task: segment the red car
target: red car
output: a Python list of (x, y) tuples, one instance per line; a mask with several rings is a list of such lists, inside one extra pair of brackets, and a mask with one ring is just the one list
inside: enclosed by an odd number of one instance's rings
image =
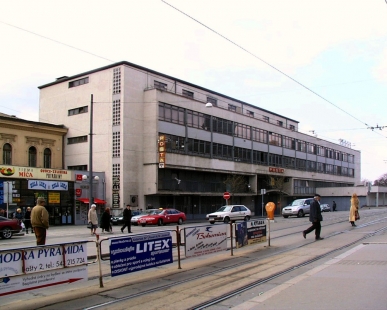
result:
[(0, 216), (0, 234), (3, 239), (9, 239), (13, 236), (11, 235), (18, 233), (22, 231), (22, 228), (18, 220), (14, 219), (9, 219)]
[(138, 219), (137, 223), (142, 226), (151, 225), (159, 225), (159, 226), (171, 223), (178, 223), (180, 226), (185, 220), (186, 222), (186, 217), (185, 213), (182, 212), (175, 209), (157, 209), (159, 210), (155, 210), (151, 213)]

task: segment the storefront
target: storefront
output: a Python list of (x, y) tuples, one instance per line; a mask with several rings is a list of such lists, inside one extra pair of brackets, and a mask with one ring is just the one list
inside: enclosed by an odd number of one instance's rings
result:
[(33, 207), (36, 203), (37, 197), (45, 197), (47, 202), (46, 207), (49, 213), (49, 223), (51, 226), (60, 225), (69, 225), (74, 224), (74, 212), (75, 208), (74, 203), (74, 182), (73, 171), (44, 168), (39, 168), (15, 166), (6, 166), (4, 165), (0, 167), (0, 208), (4, 210), (3, 212), (7, 212), (10, 218), (17, 208), (21, 208), (23, 215), (28, 206)]

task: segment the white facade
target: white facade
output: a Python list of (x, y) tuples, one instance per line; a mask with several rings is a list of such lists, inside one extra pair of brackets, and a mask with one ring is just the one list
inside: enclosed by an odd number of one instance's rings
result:
[[(106, 202), (114, 208), (121, 208), (129, 202), (136, 208), (172, 206), (191, 214), (203, 214), (216, 208), (223, 203), (222, 196), (222, 175), (240, 175), (246, 178), (247, 190), (233, 193), (234, 202), (243, 203), (254, 211), (261, 207), (260, 188), (270, 188), (270, 177), (280, 177), (286, 180), (280, 196), (265, 196), (265, 201), (282, 199), (281, 203), (296, 196), (310, 196), (316, 188), (332, 183), (349, 187), (360, 183), (360, 152), (352, 149), (297, 132), (299, 122), (187, 82), (126, 62), (121, 62), (70, 77), (63, 77), (40, 87), (40, 120), (65, 125), (68, 129), (64, 160), (66, 169), (77, 169), (81, 166), (87, 169), (89, 161), (89, 146), (91, 95), (93, 95), (93, 170), (106, 173)], [(158, 141), (161, 133), (168, 138), (165, 169), (159, 168), (159, 149)], [(207, 121), (208, 128), (204, 122), (199, 125), (195, 123), (198, 112)], [(266, 142), (252, 138), (259, 129)], [(206, 108), (205, 104), (211, 99), (214, 103), (213, 108)], [(256, 162), (253, 156), (258, 156), (267, 162)], [(223, 132), (227, 127), (232, 128), (232, 134)], [(119, 201), (113, 199), (119, 192)], [(279, 194), (275, 188), (270, 192)], [(193, 117), (192, 124), (187, 121)]]

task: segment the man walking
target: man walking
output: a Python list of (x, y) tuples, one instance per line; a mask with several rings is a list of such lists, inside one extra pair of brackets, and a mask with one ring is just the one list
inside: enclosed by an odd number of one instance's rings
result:
[(128, 228), (128, 233), (132, 233), (131, 230), (131, 223), (132, 213), (130, 209), (130, 204), (126, 205), (126, 209), (123, 212), (123, 217), (124, 225), (121, 229), (122, 234), (123, 232), (123, 231), (127, 226)]
[(35, 233), (37, 245), (45, 245), (46, 239), (46, 232), (49, 227), (49, 216), (48, 212), (44, 206), (46, 202), (45, 198), (43, 197), (38, 197), (37, 201), (37, 205), (32, 209), (31, 214), (31, 221), (32, 227)]
[(312, 226), (302, 232), (304, 238), (306, 238), (306, 235), (314, 230), (315, 230), (315, 239), (316, 241), (325, 239), (321, 237), (320, 238), (321, 226), (321, 222), (323, 219), (321, 214), (320, 203), (321, 196), (317, 194), (315, 194), (313, 202), (311, 203), (310, 208), (309, 221), (312, 222)]

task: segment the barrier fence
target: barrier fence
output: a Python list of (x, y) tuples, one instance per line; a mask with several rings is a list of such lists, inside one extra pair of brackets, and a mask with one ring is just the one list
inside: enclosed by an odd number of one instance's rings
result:
[[(178, 269), (181, 269), (181, 247), (183, 247), (186, 259), (228, 250), (228, 241), (230, 241), (231, 256), (234, 256), (234, 248), (238, 249), (242, 247), (267, 241), (266, 236), (266, 226), (264, 220), (254, 220), (237, 223), (191, 226), (166, 230), (104, 238), (100, 240), (100, 235), (96, 234), (96, 241), (80, 241), (39, 246), (18, 249), (0, 250), (0, 296), (50, 286), (78, 281), (87, 281), (88, 275), (87, 266), (98, 262), (100, 287), (103, 287), (103, 278), (101, 261), (110, 261), (110, 268), (112, 277), (173, 263), (173, 249), (177, 249), (177, 254)], [(97, 253), (95, 261), (88, 261), (87, 246), (90, 242), (95, 243)], [(270, 245), (270, 229), (269, 231), (269, 247)], [(107, 247), (109, 252), (103, 252)]]

